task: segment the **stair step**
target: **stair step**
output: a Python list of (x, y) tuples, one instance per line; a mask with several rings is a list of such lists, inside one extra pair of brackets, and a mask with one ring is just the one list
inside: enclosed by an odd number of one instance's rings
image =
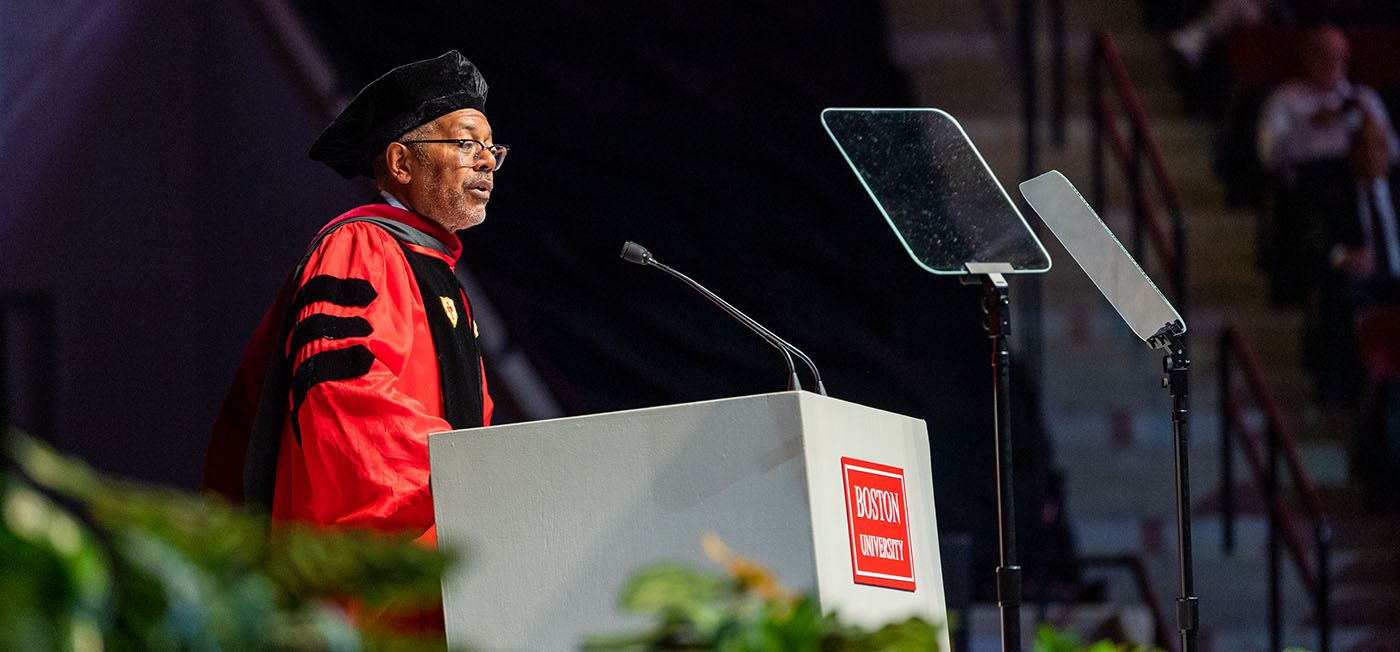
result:
[(1372, 548), (1352, 547), (1344, 552), (1348, 557), (1345, 563), (1339, 563), (1335, 575), (1336, 581), (1340, 584), (1381, 580), (1400, 583), (1400, 553), (1392, 544)]
[(1372, 629), (1367, 636), (1343, 649), (1347, 652), (1400, 652), (1400, 627), (1392, 623), (1385, 626)]
[(1370, 515), (1349, 515), (1342, 517), (1330, 517), (1333, 522), (1333, 544), (1336, 549), (1352, 547), (1369, 548), (1383, 547), (1388, 545), (1394, 547), (1396, 541), (1400, 539), (1400, 525), (1393, 517)]
[[(1151, 642), (1152, 624), (1150, 612), (1140, 604), (1131, 602), (1124, 604), (1075, 603), (1045, 605), (1045, 622), (1062, 629), (1068, 629), (1082, 633), (1088, 641), (1111, 635), (1105, 627), (1116, 628), (1130, 640)], [(969, 629), (969, 649), (973, 652), (994, 652), (1001, 649), (1000, 606), (994, 603), (974, 603), (969, 608), (964, 621)], [(1026, 604), (1020, 608), (1022, 644), (1018, 649), (1030, 649), (1036, 630), (1038, 611), (1036, 605)]]
[[(1330, 520), (1344, 519), (1349, 524), (1353, 523), (1353, 519), (1364, 520), (1368, 517), (1354, 515), (1359, 508), (1359, 491), (1350, 485), (1320, 484), (1314, 487), (1325, 513)], [(1255, 515), (1264, 513), (1264, 501), (1253, 481), (1252, 473), (1242, 467), (1236, 475), (1235, 506), (1237, 513)], [(1221, 508), (1221, 493), (1219, 489), (1214, 489), (1192, 507), (1195, 513), (1218, 514)], [(1285, 498), (1295, 511), (1299, 505), (1296, 491), (1285, 473), (1285, 481), (1281, 485), (1281, 490), (1285, 492)]]
[[(1330, 618), (1338, 626), (1346, 626), (1400, 623), (1400, 593), (1394, 583), (1367, 587), (1356, 591), (1353, 587), (1339, 588), (1337, 594), (1346, 592), (1345, 596), (1333, 594)], [(1310, 615), (1300, 622), (1305, 625), (1315, 626), (1317, 621)]]
[[(1226, 324), (1234, 324), (1250, 339), (1272, 392), (1296, 437), (1307, 473), (1318, 487), (1333, 531), (1334, 649), (1397, 649), (1400, 589), (1388, 583), (1400, 575), (1399, 528), (1392, 519), (1359, 515), (1359, 500), (1347, 474), (1346, 452), (1353, 428), (1346, 416), (1313, 409), (1312, 381), (1301, 365), (1304, 310), (1270, 303), (1268, 275), (1257, 265), (1259, 220), (1255, 212), (1227, 209), (1222, 188), (1212, 169), (1214, 126), (1184, 117), (1161, 35), (1143, 29), (1142, 4), (1070, 2), (1066, 137), (1063, 147), (1049, 144), (1049, 121), (1037, 125), (1044, 138), (1040, 166), (1065, 173), (1124, 244), (1130, 244), (1129, 203), (1122, 177), (1109, 153), (1106, 202), (1091, 197), (1092, 123), (1087, 112), (1086, 57), (1091, 35), (1101, 26), (1110, 26), (1152, 121), (1153, 137), (1182, 197), (1186, 226), (1188, 323), (1195, 381), (1190, 401), (1195, 568), (1202, 608), (1202, 650), (1259, 650), (1267, 646), (1267, 522), (1243, 456), (1237, 449), (1237, 550), (1227, 555), (1220, 544), (1217, 365), (1216, 337)], [(1169, 395), (1160, 387), (1161, 351), (1151, 351), (1138, 339), (1048, 231), (1044, 238), (1055, 265), (1042, 279), (1042, 401), (1058, 467), (1066, 479), (1067, 510), (1080, 554), (1141, 552), (1159, 598), (1167, 608), (1176, 592), (1175, 501)], [(1013, 199), (1023, 173), (1021, 105), (1014, 66), (1008, 66), (982, 12), (993, 5), (892, 0), (886, 6), (892, 52), (905, 65), (920, 105), (941, 107), (955, 115)], [(1310, 599), (1290, 561), (1284, 561), (1285, 645), (1317, 648)], [(1134, 604), (1141, 600), (1126, 573), (1096, 570), (1089, 575), (1107, 581), (1113, 605)], [(1176, 298), (1169, 278), (1150, 246), (1139, 262), (1167, 297)], [(998, 650), (993, 610), (981, 638), (974, 637), (971, 650)], [(1262, 428), (1262, 414), (1253, 397), (1245, 397), (1247, 419)], [(1042, 81), (1042, 108), (1048, 111), (1050, 88)], [(994, 2), (1002, 10), (1014, 29), (1015, 11)], [(1149, 183), (1149, 196), (1160, 205), (1158, 190)], [(1354, 606), (1377, 593), (1387, 597)]]

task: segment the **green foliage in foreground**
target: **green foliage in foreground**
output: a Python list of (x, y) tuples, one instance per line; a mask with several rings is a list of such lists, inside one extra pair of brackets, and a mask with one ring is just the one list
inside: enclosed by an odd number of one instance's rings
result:
[(1042, 625), (1037, 631), (1037, 635), (1033, 645), (1032, 652), (1163, 652), (1157, 648), (1146, 648), (1133, 643), (1116, 643), (1106, 640), (1102, 640), (1086, 646), (1081, 643), (1079, 638), (1075, 633), (1056, 630), (1050, 627)]
[[(822, 615), (813, 597), (795, 594), (781, 586), (768, 568), (733, 554), (711, 535), (703, 543), (708, 555), (725, 568), (725, 573), (703, 573), (678, 564), (657, 564), (637, 571), (623, 588), (618, 605), (622, 611), (651, 617), (655, 623), (648, 631), (623, 635), (595, 635), (584, 640), (582, 648), (591, 652), (713, 651), (728, 652), (939, 652), (940, 648), (940, 627), (917, 618), (891, 624), (874, 631), (841, 624), (833, 614)], [(1133, 644), (1102, 641), (1084, 647), (1075, 634), (1042, 626), (1034, 643), (1034, 652), (1157, 652)]]
[(938, 628), (918, 618), (890, 625), (873, 632), (839, 624), (832, 615), (822, 615), (813, 599), (782, 594), (766, 594), (744, 579), (716, 574), (704, 574), (676, 564), (659, 564), (639, 570), (622, 590), (620, 608), (627, 612), (654, 616), (657, 624), (651, 631), (628, 635), (590, 637), (581, 647), (591, 651), (708, 650), (727, 652), (922, 652), (939, 650)]
[[(11, 431), (0, 443), (0, 649), (29, 652), (222, 651), (330, 652), (444, 650), (441, 636), (417, 636), (376, 628), (358, 632), (341, 607), (351, 601), (366, 609), (431, 610), (440, 608), (440, 582), (447, 562), (441, 554), (402, 539), (373, 534), (288, 527), (269, 533), (268, 522), (212, 498), (141, 486), (107, 477)], [(915, 618), (871, 631), (839, 623), (833, 615), (822, 615), (814, 599), (785, 590), (767, 568), (736, 556), (711, 537), (704, 547), (727, 572), (704, 573), (673, 564), (652, 565), (635, 573), (621, 592), (620, 609), (654, 618), (654, 627), (639, 634), (591, 636), (582, 645), (590, 651), (713, 650), (720, 652), (926, 652), (939, 650), (940, 627)], [(1042, 627), (1035, 643), (1034, 652), (1147, 652), (1138, 646), (1102, 642), (1083, 647), (1073, 635)]]
[(0, 649), (30, 652), (267, 650), (282, 651), (434, 650), (446, 647), (440, 637), (419, 637), (378, 628), (361, 633), (347, 618), (341, 605), (353, 603), (369, 610), (430, 610), (440, 608), (440, 581), (447, 560), (437, 551), (378, 534), (282, 527), (270, 533), (267, 521), (212, 498), (142, 486), (106, 477), (11, 430), (3, 440), (5, 466), (0, 471)]

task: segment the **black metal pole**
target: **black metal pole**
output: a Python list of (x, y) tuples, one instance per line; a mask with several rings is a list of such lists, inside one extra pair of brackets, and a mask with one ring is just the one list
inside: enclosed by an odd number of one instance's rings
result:
[(1330, 591), (1329, 568), (1329, 554), (1331, 534), (1330, 527), (1325, 523), (1317, 523), (1314, 529), (1314, 540), (1317, 559), (1318, 579), (1317, 593), (1315, 597), (1315, 618), (1317, 622), (1319, 641), (1319, 647), (1318, 652), (1330, 652), (1330, 632), (1331, 626), (1329, 597)]
[(1143, 223), (1146, 217), (1147, 201), (1147, 192), (1143, 179), (1142, 164), (1144, 145), (1141, 131), (1133, 128), (1130, 165), (1126, 176), (1133, 204), (1133, 218), (1131, 228), (1131, 233), (1134, 259), (1140, 261), (1144, 260), (1144, 248)]
[(1066, 32), (1064, 0), (1049, 0), (1049, 14), (1051, 25), (1051, 63), (1052, 97), (1051, 113), (1052, 141), (1057, 148), (1063, 148), (1066, 140), (1065, 132), (1066, 114)]
[(995, 428), (997, 455), (998, 511), (1000, 547), (1000, 564), (996, 572), (998, 602), (1000, 609), (1003, 652), (1019, 652), (1021, 644), (1019, 607), (1022, 601), (1021, 569), (1017, 563), (1010, 404), (1010, 354), (1006, 339), (1010, 333), (1009, 293), (1005, 279), (1001, 274), (988, 274), (983, 278), (985, 323), (993, 348)]
[(1220, 428), (1221, 503), (1222, 521), (1222, 547), (1225, 552), (1232, 553), (1234, 549), (1234, 518), (1235, 512), (1234, 497), (1233, 446), (1235, 434), (1229, 407), (1233, 400), (1232, 368), (1230, 364), (1233, 346), (1233, 332), (1227, 328), (1220, 336), (1217, 358)]
[(1280, 650), (1282, 628), (1281, 611), (1279, 534), (1281, 526), (1278, 496), (1278, 475), (1277, 460), (1278, 436), (1275, 428), (1271, 426), (1267, 429), (1265, 501), (1269, 513), (1268, 528), (1268, 574), (1270, 650)]
[(1167, 387), (1173, 399), (1172, 413), (1175, 451), (1176, 481), (1176, 500), (1180, 596), (1177, 601), (1177, 619), (1182, 652), (1196, 652), (1199, 611), (1198, 599), (1194, 593), (1191, 523), (1190, 519), (1191, 501), (1190, 495), (1188, 435), (1187, 429), (1189, 381), (1188, 375), (1190, 362), (1180, 335), (1168, 331), (1169, 350), (1163, 361)]
[(1099, 104), (1102, 93), (1102, 72), (1100, 63), (1102, 56), (1102, 44), (1098, 37), (1094, 37), (1088, 71), (1089, 83), (1089, 102), (1088, 113), (1092, 116), (1091, 163), (1092, 194), (1094, 205), (1101, 211), (1105, 209), (1106, 192), (1104, 140), (1105, 118), (1101, 113)]
[[(1019, 4), (1019, 60), (1021, 91), (1023, 102), (1023, 178), (1029, 179), (1041, 173), (1039, 158), (1040, 145), (1039, 128), (1039, 83), (1037, 33), (1037, 0), (1021, 0)], [(1023, 336), (1017, 353), (1023, 368), (1037, 374), (1042, 365), (1042, 332), (1043, 318), (1041, 281), (1038, 275), (1029, 275), (1021, 289), (1019, 326)], [(1032, 221), (1032, 229), (1038, 236), (1042, 236), (1040, 221)], [(1029, 391), (1040, 391), (1036, 386)]]
[(1188, 315), (1189, 306), (1187, 300), (1187, 259), (1186, 220), (1184, 210), (1178, 205), (1174, 205), (1169, 208), (1170, 213), (1173, 242), (1173, 246), (1176, 253), (1176, 265), (1172, 272), (1172, 277), (1175, 293), (1174, 305), (1181, 315)]
[(1036, 39), (1036, 0), (1021, 0), (1019, 4), (1020, 79), (1023, 102), (1024, 158), (1024, 178), (1032, 178), (1038, 174), (1038, 131), (1037, 126), (1039, 105), (1038, 100), (1037, 48)]

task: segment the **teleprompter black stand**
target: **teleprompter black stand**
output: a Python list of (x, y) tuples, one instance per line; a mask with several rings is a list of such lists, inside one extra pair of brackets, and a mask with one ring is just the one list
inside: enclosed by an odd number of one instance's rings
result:
[(959, 279), (965, 284), (973, 284), (979, 276), (984, 293), (982, 307), (985, 314), (984, 326), (992, 343), (993, 393), (995, 412), (995, 427), (998, 497), (999, 565), (996, 571), (996, 586), (1004, 650), (1019, 650), (1021, 641), (1019, 611), (1022, 600), (1021, 568), (1017, 560), (1012, 452), (1010, 397), (1010, 353), (1006, 338), (1011, 334), (1009, 288), (1003, 274), (1012, 270), (1010, 264), (965, 263), (969, 276)]
[(1199, 616), (1198, 599), (1194, 593), (1189, 480), (1188, 431), (1186, 427), (1188, 412), (1187, 403), (1190, 360), (1187, 356), (1183, 339), (1184, 327), (1179, 320), (1165, 325), (1148, 342), (1156, 348), (1166, 349), (1163, 360), (1164, 384), (1172, 397), (1172, 412), (1176, 485), (1176, 507), (1178, 542), (1178, 559), (1180, 595), (1177, 599), (1177, 620), (1182, 652), (1195, 652)]
[(985, 325), (993, 346), (996, 463), (1000, 559), (995, 578), (1001, 615), (1002, 650), (1020, 652), (1022, 643), (1020, 630), (1021, 574), (1016, 553), (1010, 398), (1010, 305), (1006, 273), (1043, 273), (1051, 267), (1048, 254), (956, 120), (938, 109), (825, 109), (821, 118), (833, 140), (915, 263), (932, 274), (957, 275), (964, 284), (982, 283)]
[(1163, 368), (1165, 375), (1163, 384), (1172, 397), (1179, 580), (1181, 593), (1177, 600), (1177, 620), (1182, 652), (1195, 652), (1199, 619), (1199, 601), (1194, 592), (1190, 506), (1187, 409), (1189, 360), (1184, 342), (1185, 322), (1064, 176), (1054, 170), (1020, 184), (1022, 193), (1081, 267), (1137, 335), (1154, 349), (1164, 349)]

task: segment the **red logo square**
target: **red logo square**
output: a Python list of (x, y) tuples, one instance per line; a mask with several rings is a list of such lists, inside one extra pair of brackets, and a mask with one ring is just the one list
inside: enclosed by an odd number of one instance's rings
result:
[(855, 583), (912, 591), (916, 589), (912, 563), (907, 504), (903, 469), (845, 457), (841, 457), (854, 579)]

